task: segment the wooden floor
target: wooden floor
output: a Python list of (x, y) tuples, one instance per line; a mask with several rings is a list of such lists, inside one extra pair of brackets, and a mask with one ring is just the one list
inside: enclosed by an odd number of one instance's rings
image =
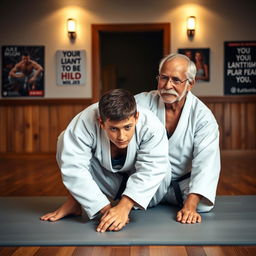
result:
[[(62, 184), (60, 174), (53, 155), (35, 155), (31, 156), (23, 155), (18, 155), (6, 156), (0, 155), (0, 196), (62, 196), (67, 194), (65, 189)], [(166, 255), (194, 256), (203, 255), (213, 256), (240, 255), (256, 255), (256, 245), (254, 246), (109, 246), (75, 247), (0, 247), (0, 256), (39, 256), (43, 255), (50, 256), (54, 255), (63, 256), (92, 256), (115, 255), (120, 256), (139, 255), (143, 256)], [(256, 151), (251, 152), (222, 152), (222, 170), (217, 192), (218, 195), (256, 195)]]

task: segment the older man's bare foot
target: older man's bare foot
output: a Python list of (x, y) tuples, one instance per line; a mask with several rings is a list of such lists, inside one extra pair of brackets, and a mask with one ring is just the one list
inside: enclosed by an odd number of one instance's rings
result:
[(41, 220), (46, 221), (51, 221), (53, 222), (58, 220), (66, 216), (71, 215), (80, 215), (82, 214), (82, 210), (80, 204), (75, 200), (71, 197), (69, 197), (67, 201), (59, 208), (56, 211), (48, 213), (40, 217)]

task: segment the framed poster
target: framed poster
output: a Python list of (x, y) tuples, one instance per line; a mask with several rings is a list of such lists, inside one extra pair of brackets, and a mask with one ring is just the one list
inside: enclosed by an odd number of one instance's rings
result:
[(231, 42), (224, 42), (224, 94), (227, 95), (256, 94), (256, 41), (233, 41)]
[(180, 48), (182, 49), (178, 49), (178, 52), (185, 55), (191, 59), (195, 64), (197, 69), (196, 78), (197, 81), (199, 82), (203, 81), (207, 82), (210, 81), (210, 55), (209, 57), (210, 49), (208, 48)]
[(44, 96), (44, 46), (2, 46), (2, 97), (23, 97), (40, 96)]
[(57, 85), (85, 85), (85, 50), (58, 50), (56, 54), (57, 64)]

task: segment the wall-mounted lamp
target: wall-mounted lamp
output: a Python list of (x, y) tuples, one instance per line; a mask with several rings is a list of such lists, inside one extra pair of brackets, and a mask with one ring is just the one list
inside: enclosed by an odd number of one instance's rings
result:
[(189, 16), (187, 19), (187, 34), (189, 38), (190, 36), (190, 38), (194, 36), (195, 32), (196, 24), (196, 17), (194, 16)]
[(71, 40), (74, 40), (76, 37), (76, 20), (72, 19), (73, 18), (69, 18), (67, 21), (67, 27), (68, 35)]

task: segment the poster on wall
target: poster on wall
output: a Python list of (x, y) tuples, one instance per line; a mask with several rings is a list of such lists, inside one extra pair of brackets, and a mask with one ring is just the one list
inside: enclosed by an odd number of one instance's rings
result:
[(85, 50), (58, 50), (56, 54), (57, 64), (57, 85), (85, 85)]
[(44, 96), (44, 46), (2, 46), (2, 97), (27, 97)]
[(231, 42), (224, 42), (224, 94), (227, 95), (256, 94), (256, 41), (233, 41)]
[(195, 64), (197, 69), (196, 76), (196, 81), (199, 82), (209, 82), (210, 80), (210, 49), (208, 48), (180, 48), (177, 52), (185, 55), (191, 59)]

